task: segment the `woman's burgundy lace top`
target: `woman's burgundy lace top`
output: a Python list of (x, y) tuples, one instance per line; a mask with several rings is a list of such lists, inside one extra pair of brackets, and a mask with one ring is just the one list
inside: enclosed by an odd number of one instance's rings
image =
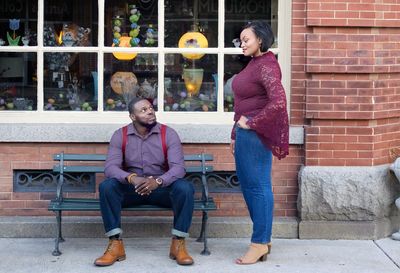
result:
[[(268, 52), (260, 56), (253, 57), (246, 67), (233, 79), (232, 86), (234, 97), (234, 109), (235, 113), (234, 117), (235, 125), (241, 116), (245, 116), (249, 119), (247, 124), (251, 129), (255, 131), (265, 146), (272, 151), (272, 153), (280, 159), (284, 158), (289, 152), (289, 128), (286, 99), (285, 91), (281, 83), (281, 71), (278, 63), (273, 53)], [(235, 140), (235, 126), (232, 131), (231, 138)]]

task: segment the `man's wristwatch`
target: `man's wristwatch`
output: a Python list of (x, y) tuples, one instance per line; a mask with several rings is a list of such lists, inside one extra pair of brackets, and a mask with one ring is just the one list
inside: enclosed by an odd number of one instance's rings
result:
[(162, 186), (163, 182), (163, 179), (159, 177), (158, 176), (155, 180), (158, 185), (158, 186)]

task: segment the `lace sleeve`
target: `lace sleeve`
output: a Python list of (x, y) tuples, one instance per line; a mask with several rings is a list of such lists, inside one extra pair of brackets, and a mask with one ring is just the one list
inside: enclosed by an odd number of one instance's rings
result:
[(247, 122), (248, 126), (259, 134), (262, 135), (265, 140), (265, 144), (271, 148), (272, 153), (280, 159), (285, 157), (288, 153), (289, 145), (289, 127), (285, 92), (281, 82), (281, 74), (279, 66), (276, 61), (267, 63), (260, 66), (260, 81), (267, 94), (268, 101), (263, 109), (255, 116)]

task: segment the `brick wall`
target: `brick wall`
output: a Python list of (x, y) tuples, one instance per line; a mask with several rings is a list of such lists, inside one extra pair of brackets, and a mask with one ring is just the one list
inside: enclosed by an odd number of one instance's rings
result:
[[(61, 144), (53, 143), (49, 144), (43, 143), (0, 143), (0, 216), (13, 216), (52, 215), (54, 214), (47, 211), (48, 201), (56, 195), (54, 193), (42, 192), (17, 193), (13, 191), (13, 170), (22, 169), (51, 169), (54, 163), (52, 160), (52, 155), (61, 151), (68, 153), (106, 153), (107, 149), (107, 144)], [(298, 189), (297, 186), (297, 174), (303, 159), (303, 153), (300, 146), (292, 146), (288, 157), (281, 161), (274, 159), (273, 175), (273, 187), (275, 199), (275, 216), (297, 216), (296, 203)], [(214, 160), (213, 164), (216, 170), (234, 170), (234, 161), (233, 157), (230, 153), (228, 145), (216, 144), (207, 144), (203, 145), (197, 144), (184, 145), (184, 153), (195, 153), (204, 152), (214, 154)], [(245, 204), (242, 197), (241, 193), (213, 193), (212, 195), (215, 199), (219, 209), (212, 215), (225, 216), (243, 216), (248, 214)], [(97, 197), (99, 193), (68, 193), (67, 196), (82, 197)], [(78, 213), (67, 212), (66, 215), (99, 215), (99, 213), (90, 212)], [(97, 184), (102, 181), (104, 175), (97, 175)], [(145, 213), (128, 213), (131, 215), (143, 214), (150, 215), (152, 214), (147, 212)], [(152, 213), (158, 215), (165, 215), (165, 213)]]
[(400, 18), (400, 3), (395, 0), (382, 0), (378, 1), (374, 0), (327, 0), (323, 1), (311, 0), (307, 0), (307, 25), (312, 26), (332, 26), (371, 27), (398, 27), (398, 21)]
[[(293, 1), (293, 60), (292, 83), (299, 106), (302, 95), (305, 102), (304, 114), (306, 127), (305, 146), (305, 165), (336, 166), (372, 166), (391, 162), (390, 152), (400, 147), (400, 142), (397, 136), (400, 132), (400, 25), (398, 21), (400, 14), (400, 2), (392, 0), (373, 1), (369, 0), (360, 0), (346, 1), (342, 0), (318, 1), (313, 0)], [(301, 123), (301, 118), (297, 116), (291, 119)]]

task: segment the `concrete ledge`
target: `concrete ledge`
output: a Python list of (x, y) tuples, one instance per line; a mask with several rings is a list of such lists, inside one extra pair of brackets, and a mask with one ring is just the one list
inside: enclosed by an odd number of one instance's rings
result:
[(350, 239), (373, 240), (386, 237), (393, 232), (393, 224), (388, 218), (372, 221), (300, 221), (299, 226), (299, 239)]
[[(71, 143), (75, 142), (94, 143), (108, 143), (114, 131), (125, 124), (103, 124), (55, 123), (0, 123), (0, 142), (53, 142), (57, 143), (64, 142)], [(212, 124), (167, 124), (176, 130), (181, 139), (182, 143), (230, 143), (230, 134), (232, 129), (232, 125), (222, 124), (218, 125)], [(304, 128), (299, 126), (290, 126), (289, 139), (290, 144), (304, 144)]]
[[(47, 238), (55, 236), (56, 222), (55, 217), (0, 217), (0, 237), (7, 238)], [(123, 223), (124, 237), (169, 237), (172, 225), (172, 221), (171, 217), (144, 217), (123, 217), (122, 222)], [(210, 238), (248, 238), (251, 236), (252, 226), (250, 219), (247, 217), (209, 217), (209, 228), (208, 233)], [(102, 221), (101, 217), (63, 217), (63, 236), (73, 238), (96, 237), (103, 237), (104, 233)], [(296, 218), (284, 218), (276, 217), (273, 226), (273, 238), (298, 238), (298, 222)], [(201, 217), (194, 217), (190, 233), (192, 238), (199, 235), (201, 224)]]

